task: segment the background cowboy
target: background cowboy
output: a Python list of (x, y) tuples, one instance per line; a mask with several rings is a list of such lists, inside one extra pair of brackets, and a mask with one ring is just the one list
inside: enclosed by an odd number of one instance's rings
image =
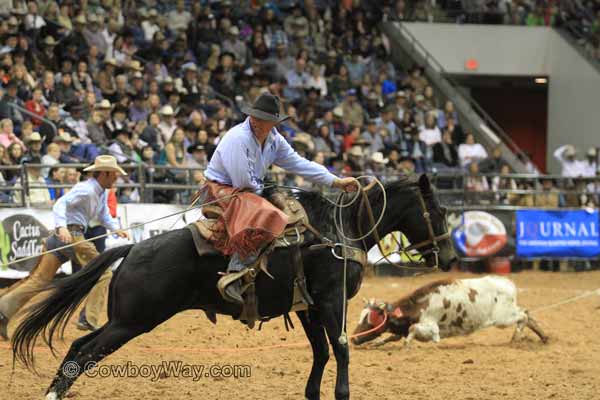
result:
[[(75, 185), (71, 191), (59, 199), (53, 207), (53, 211), (56, 228), (46, 241), (45, 250), (52, 250), (73, 243), (79, 243), (74, 247), (43, 255), (36, 266), (25, 280), (16, 283), (0, 297), (0, 336), (7, 338), (7, 327), (9, 319), (35, 295), (37, 290), (47, 285), (53, 278), (59, 267), (67, 261), (84, 266), (99, 254), (92, 242), (84, 242), (84, 233), (92, 219), (96, 218), (107, 228), (115, 232), (119, 237), (130, 238), (126, 231), (116, 231), (119, 227), (118, 222), (110, 216), (107, 204), (108, 189), (112, 187), (119, 175), (127, 175), (123, 169), (119, 167), (115, 158), (109, 155), (97, 156), (93, 165), (83, 169), (94, 173), (91, 178)], [(100, 317), (104, 310), (105, 297), (108, 283), (113, 273), (108, 269), (90, 293), (78, 325), (80, 329), (96, 330), (100, 323)]]
[[(329, 172), (324, 166), (311, 162), (297, 154), (275, 127), (289, 117), (280, 114), (280, 99), (266, 92), (258, 98), (252, 107), (245, 107), (241, 110), (249, 116), (244, 122), (233, 127), (224, 136), (218, 145), (205, 172), (208, 182), (203, 188), (204, 200), (223, 199), (217, 203), (225, 211), (219, 220), (221, 233), (227, 231), (227, 237), (220, 236), (214, 240), (215, 247), (227, 255), (231, 255), (228, 272), (241, 271), (256, 261), (259, 251), (283, 232), (288, 219), (285, 214), (265, 199), (252, 192), (260, 192), (264, 188), (263, 179), (269, 167), (274, 164), (290, 172), (301, 176), (312, 182), (349, 191), (357, 190), (356, 181), (352, 178), (339, 178)], [(243, 305), (240, 281), (236, 280), (225, 289), (225, 294), (233, 301)], [(229, 197), (233, 193), (238, 193), (233, 197)]]

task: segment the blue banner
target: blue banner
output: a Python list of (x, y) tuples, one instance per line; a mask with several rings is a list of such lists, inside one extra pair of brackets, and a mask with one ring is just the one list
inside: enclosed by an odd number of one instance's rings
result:
[(594, 257), (600, 255), (600, 239), (598, 227), (598, 211), (576, 210), (572, 211), (548, 210), (521, 210), (516, 212), (516, 232), (517, 256), (524, 257)]

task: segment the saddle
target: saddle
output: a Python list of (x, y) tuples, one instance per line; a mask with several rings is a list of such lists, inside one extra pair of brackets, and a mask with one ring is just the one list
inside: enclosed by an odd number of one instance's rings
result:
[[(241, 271), (224, 275), (218, 282), (217, 287), (222, 296), (227, 300), (225, 289), (228, 285), (239, 279), (242, 283), (242, 291), (245, 302), (242, 312), (238, 319), (245, 322), (250, 328), (254, 327), (254, 322), (259, 319), (255, 288), (255, 278), (261, 270), (268, 276), (273, 279), (267, 268), (268, 255), (276, 248), (289, 247), (291, 251), (295, 274), (293, 299), (290, 311), (297, 311), (304, 310), (314, 303), (307, 289), (300, 247), (305, 240), (305, 233), (308, 229), (320, 235), (310, 224), (305, 210), (298, 200), (292, 197), (286, 196), (282, 193), (274, 193), (269, 199), (273, 204), (285, 213), (288, 218), (288, 223), (282, 235), (274, 240), (260, 255), (255, 263)], [(210, 243), (216, 224), (223, 211), (220, 207), (213, 205), (202, 206), (202, 213), (205, 218), (194, 222), (188, 225), (193, 237), (195, 246), (199, 255), (220, 254)]]

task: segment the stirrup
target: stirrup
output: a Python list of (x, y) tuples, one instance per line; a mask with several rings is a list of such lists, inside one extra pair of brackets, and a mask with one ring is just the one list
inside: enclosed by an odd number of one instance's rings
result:
[[(240, 279), (244, 279), (245, 275), (249, 275), (249, 278), (254, 279), (256, 275), (257, 271), (251, 267), (247, 267), (240, 271), (236, 272), (228, 273), (220, 278), (217, 284), (217, 287), (222, 297), (226, 300), (238, 304), (235, 300), (230, 298), (226, 293), (226, 288), (232, 283)], [(248, 286), (242, 280), (240, 294), (243, 295), (246, 290)]]

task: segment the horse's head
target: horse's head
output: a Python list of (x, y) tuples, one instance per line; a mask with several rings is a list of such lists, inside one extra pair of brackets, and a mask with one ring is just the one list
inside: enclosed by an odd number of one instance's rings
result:
[[(428, 177), (424, 174), (419, 177), (418, 182), (411, 182), (391, 183), (386, 185), (387, 205), (384, 218), (382, 222), (382, 228), (378, 231), (383, 235), (395, 231), (400, 231), (407, 237), (411, 244), (406, 250), (417, 249), (421, 255), (425, 258), (427, 265), (431, 267), (437, 265), (444, 270), (448, 270), (458, 260), (450, 239), (446, 219), (446, 210), (440, 206), (433, 192)], [(376, 217), (381, 209), (374, 205), (375, 212)], [(381, 201), (376, 201), (378, 206), (382, 206)], [(375, 198), (380, 199), (381, 195)]]

